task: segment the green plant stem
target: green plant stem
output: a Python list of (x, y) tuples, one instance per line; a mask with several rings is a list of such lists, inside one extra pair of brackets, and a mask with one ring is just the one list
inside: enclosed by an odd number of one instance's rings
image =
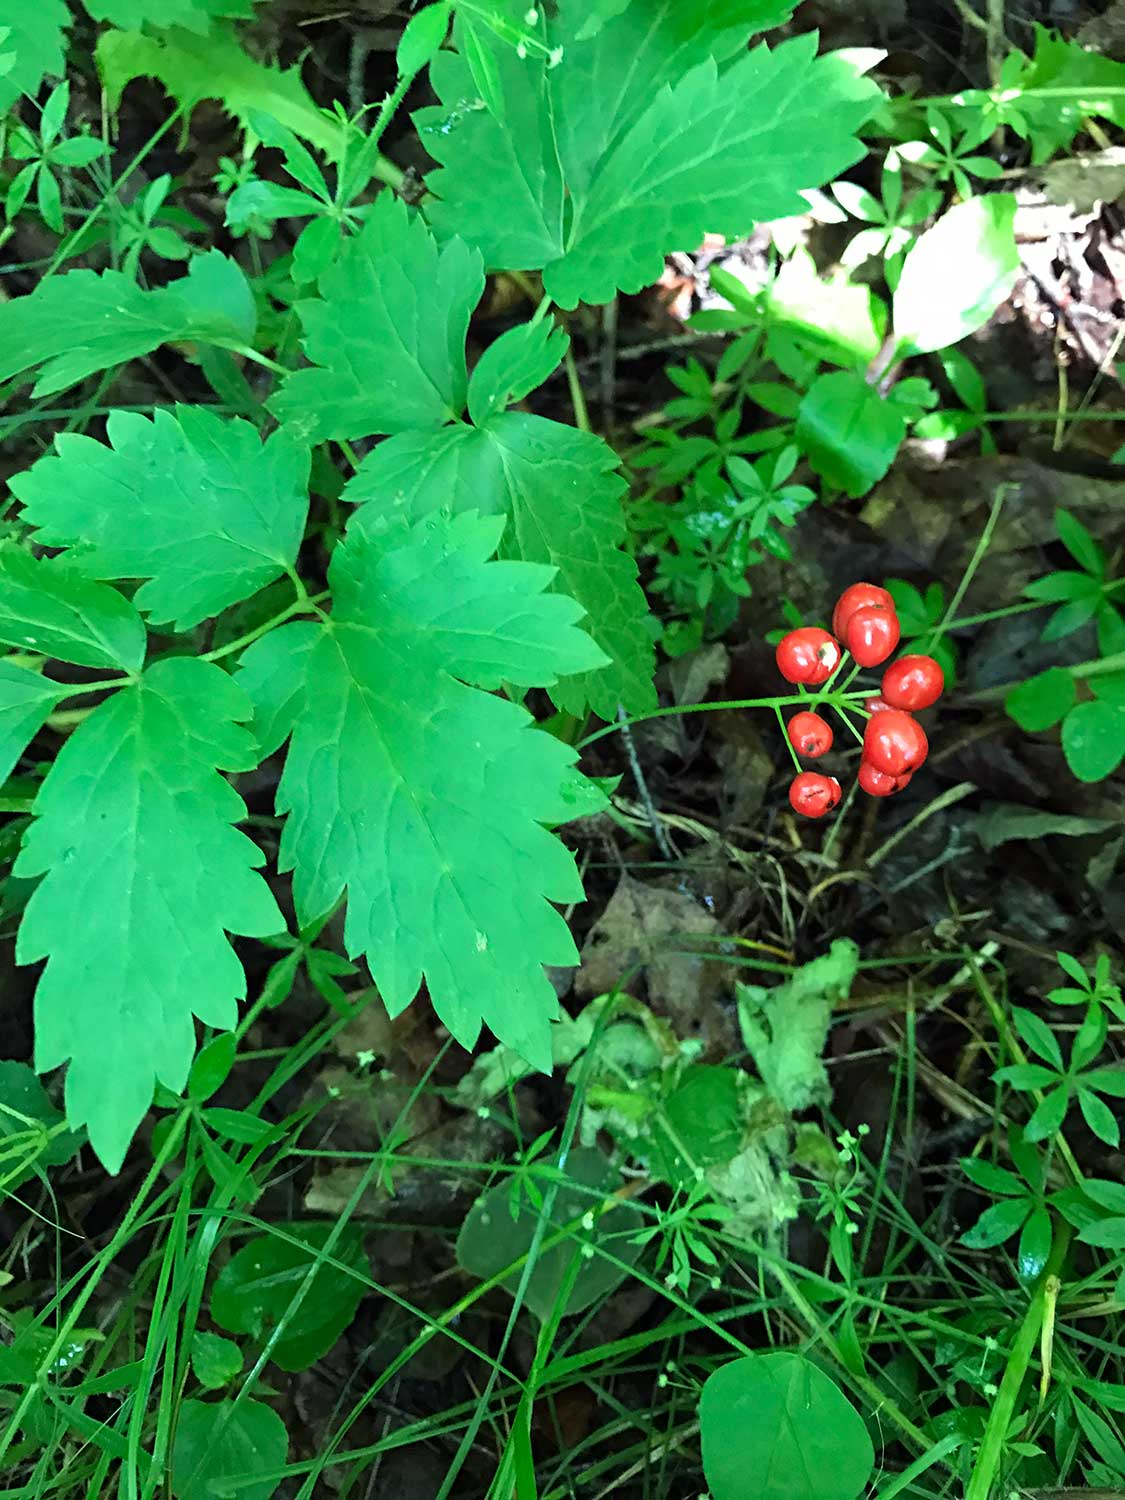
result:
[[(1118, 652), (1111, 655), (1060, 667), (1074, 678), (1081, 680), (1103, 676), (1125, 671), (1125, 652)], [(971, 703), (981, 703), (1002, 699), (1025, 679), (1021, 679), (979, 691), (966, 697), (963, 701)]]
[(683, 714), (712, 711), (761, 709), (771, 711), (794, 706), (815, 709), (823, 705), (839, 709), (858, 704), (871, 695), (873, 689), (867, 688), (858, 692), (809, 695), (791, 695), (749, 700), (730, 700), (666, 707), (607, 725), (584, 737), (575, 747), (581, 751), (607, 735), (617, 732), (625, 725), (632, 725), (659, 718)]
[(989, 547), (1005, 500), (1013, 487), (1002, 484), (997, 488), (989, 515), (968, 565), (952, 598), (940, 624), (924, 638), (923, 650), (930, 650), (938, 643), (956, 614)]
[(591, 426), (584, 394), (582, 389), (572, 347), (568, 345), (565, 356), (565, 368), (575, 419), (575, 424), (582, 432), (591, 432)]
[(314, 596), (309, 595), (300, 580), (293, 576), (300, 585), (300, 596), (277, 615), (225, 646), (203, 655), (200, 659), (210, 662), (216, 662), (243, 649), (294, 615), (305, 613), (320, 613), (319, 604), (330, 596), (327, 590)]
[(1043, 1322), (1047, 1289), (1051, 1279), (1058, 1276), (1071, 1236), (1070, 1227), (1060, 1220), (1056, 1222), (1051, 1250), (1009, 1354), (1000, 1386), (989, 1416), (965, 1494), (965, 1500), (990, 1500), (1002, 1461), (1007, 1434), (1012, 1422), (1020, 1394)]
[(371, 131), (364, 144), (365, 150), (372, 151), (376, 148), (390, 122), (417, 75), (416, 71), (400, 76), (393, 91), (384, 99)]

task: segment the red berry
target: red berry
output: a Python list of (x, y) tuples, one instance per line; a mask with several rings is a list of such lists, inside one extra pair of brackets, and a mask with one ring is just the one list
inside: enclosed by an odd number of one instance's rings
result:
[(896, 614), (878, 606), (865, 606), (855, 611), (848, 621), (845, 636), (847, 646), (857, 663), (863, 667), (873, 667), (884, 662), (898, 644), (900, 636), (900, 627)]
[(887, 590), (866, 582), (858, 582), (848, 587), (841, 595), (834, 609), (832, 620), (832, 633), (840, 639), (844, 639), (849, 621), (857, 610), (864, 607), (877, 607), (895, 613), (895, 605), (892, 597)]
[(891, 664), (885, 671), (882, 682), (882, 696), (891, 707), (915, 712), (927, 708), (937, 701), (944, 689), (944, 674), (938, 662), (928, 655), (906, 655)]
[(810, 758), (815, 758), (824, 754), (830, 749), (833, 742), (833, 732), (831, 726), (818, 714), (808, 711), (802, 711), (794, 715), (787, 725), (787, 734), (791, 744), (798, 753)]
[(806, 771), (795, 776), (789, 788), (789, 801), (795, 811), (806, 817), (818, 818), (837, 805), (841, 797), (841, 787), (837, 779), (818, 772)]
[(865, 707), (869, 713), (875, 713), (889, 708), (893, 706), (882, 697), (877, 695), (865, 700)]
[(878, 797), (890, 796), (905, 787), (910, 781), (912, 774), (908, 772), (899, 777), (889, 775), (880, 770), (870, 761), (865, 758), (861, 760), (857, 778), (860, 788), (870, 795)]
[(842, 654), (839, 644), (828, 632), (816, 627), (802, 627), (788, 633), (777, 645), (775, 654), (778, 669), (788, 682), (814, 686), (824, 683), (839, 664)]
[(863, 756), (878, 770), (889, 776), (898, 777), (914, 770), (923, 763), (928, 753), (928, 740), (922, 727), (909, 713), (893, 708), (876, 713), (868, 721), (864, 736)]

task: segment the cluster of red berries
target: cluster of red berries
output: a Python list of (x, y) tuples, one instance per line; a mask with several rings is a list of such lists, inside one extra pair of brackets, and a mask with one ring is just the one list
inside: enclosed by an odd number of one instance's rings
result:
[[(927, 736), (913, 714), (934, 704), (943, 692), (944, 678), (940, 664), (928, 655), (903, 655), (883, 673), (880, 695), (866, 699), (868, 718), (858, 779), (861, 789), (874, 796), (888, 796), (904, 788), (928, 754)], [(868, 583), (855, 583), (842, 593), (833, 612), (832, 633), (812, 626), (790, 631), (776, 646), (777, 667), (789, 682), (816, 688), (826, 683), (839, 669), (847, 648), (858, 667), (875, 667), (885, 662), (900, 641), (900, 627), (893, 599), (886, 590)], [(819, 772), (797, 773), (788, 792), (794, 810), (808, 817), (821, 817), (839, 802), (842, 790), (837, 779)], [(833, 729), (819, 713), (801, 710), (786, 725), (789, 741), (799, 755), (814, 759), (827, 752), (833, 744)]]

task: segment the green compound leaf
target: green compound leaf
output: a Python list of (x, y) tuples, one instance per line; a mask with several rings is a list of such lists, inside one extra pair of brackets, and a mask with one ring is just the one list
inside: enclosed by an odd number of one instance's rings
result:
[(269, 1500), (278, 1487), (288, 1452), (288, 1437), (284, 1421), (270, 1406), (252, 1399), (211, 1401), (185, 1400), (179, 1410), (172, 1456), (171, 1490), (178, 1500), (225, 1500), (236, 1495), (241, 1500)]
[(483, 1021), (502, 1040), (544, 1071), (551, 1067), (550, 1026), (558, 1002), (541, 966), (577, 962), (570, 931), (550, 903), (583, 899), (571, 854), (543, 827), (568, 816), (561, 787), (575, 752), (533, 728), (525, 710), (489, 691), (505, 683), (542, 686), (601, 664), (601, 653), (574, 624), (582, 611), (562, 594), (544, 594), (551, 570), (526, 563), (490, 562), (504, 523), (495, 517), (432, 515), (411, 528), (399, 521), (375, 536), (375, 516), (361, 512), (333, 557), (329, 578), (335, 602), (331, 622), (311, 637), (302, 627), (283, 627), (246, 651), (241, 681), (272, 723), (293, 728), (277, 800), (278, 812), (289, 815), (282, 837), (279, 868), (293, 871), (298, 921), (304, 926), (332, 909), (347, 889), (346, 947), (350, 957), (363, 953), (392, 1016), (411, 1002), (424, 977), (436, 1012), (463, 1046), (474, 1045)]
[(0, 329), (0, 381), (43, 366), (32, 393), (37, 397), (56, 393), (99, 371), (147, 353), (168, 341), (190, 340), (239, 347), (252, 341), (256, 322), (252, 292), (237, 264), (215, 250), (195, 258), (187, 275), (158, 290), (146, 291), (121, 272), (76, 270), (41, 280), (33, 292), (7, 301)]
[(323, 299), (298, 304), (305, 331), (305, 353), (322, 368), (295, 372), (269, 405), (273, 414), (310, 442), (437, 425), (460, 415), (465, 405), (467, 382), (464, 345), (470, 315), (483, 292), (484, 278), (479, 255), (457, 239), (440, 249), (420, 219), (411, 219), (406, 206), (387, 191), (380, 196), (361, 232), (319, 281)]
[(777, 5), (716, 4), (689, 19), (680, 0), (635, 0), (583, 41), (589, 7), (572, 0), (545, 27), (550, 54), (524, 57), (483, 28), (472, 33), (489, 56), (503, 102), (502, 118), (485, 106), (464, 55), (464, 24), (454, 31), (459, 51), (442, 51), (431, 64), (431, 79), (441, 103), (414, 116), (426, 148), (442, 165), (428, 182), (439, 198), (430, 215), (440, 233), (461, 235), (480, 250), (490, 269), (544, 269), (544, 287), (563, 307), (610, 300), (618, 289), (636, 292), (659, 278), (665, 251), (700, 243), (707, 230), (734, 237), (760, 220), (801, 212), (802, 191), (832, 179), (863, 153), (854, 135), (880, 95), (841, 57), (817, 58), (815, 35), (735, 56), (750, 34), (787, 13)]
[(205, 35), (216, 19), (248, 19), (252, 17), (254, 4), (262, 0), (81, 0), (85, 8), (94, 21), (107, 22), (124, 30), (139, 29), (146, 25), (164, 28), (181, 26)]
[(1094, 782), (1111, 775), (1125, 757), (1125, 708), (1101, 699), (1080, 703), (1067, 714), (1062, 726), (1062, 747), (1068, 766), (1079, 781)]
[[(350, 1274), (348, 1267), (366, 1277), (369, 1271), (360, 1231), (349, 1225), (335, 1237), (329, 1260), (324, 1259), (325, 1247), (335, 1224), (299, 1224), (283, 1225), (286, 1239), (274, 1234), (259, 1235), (245, 1244), (220, 1271), (212, 1290), (210, 1310), (213, 1320), (226, 1331), (261, 1338), (282, 1327), (270, 1356), (283, 1370), (304, 1370), (321, 1358), (335, 1343), (350, 1324), (367, 1289), (364, 1279)], [(306, 1278), (311, 1283), (301, 1296)]]
[(1072, 675), (1061, 667), (1052, 667), (1023, 682), (1009, 693), (1005, 701), (1005, 711), (1026, 732), (1040, 732), (1058, 723), (1075, 703), (1076, 685)]
[(42, 726), (64, 693), (59, 686), (35, 672), (7, 661), (0, 660), (0, 785), (10, 776), (26, 746)]
[(448, 506), (455, 514), (491, 506), (512, 516), (503, 538), (504, 555), (557, 568), (555, 586), (583, 606), (588, 616), (587, 629), (610, 662), (596, 671), (565, 678), (550, 690), (557, 706), (578, 715), (588, 703), (605, 719), (613, 719), (619, 702), (631, 713), (642, 713), (654, 706), (652, 637), (646, 626), (648, 612), (632, 558), (623, 550), (624, 529), (621, 501), (626, 485), (616, 471), (617, 457), (601, 438), (527, 413), (507, 412), (493, 418), (484, 429), (455, 426), (436, 433), (407, 433), (376, 446), (342, 494), (345, 500), (369, 504), (376, 514), (390, 499), (413, 519)]
[(27, 648), (58, 660), (95, 668), (111, 667), (129, 671), (138, 669), (145, 658), (146, 640), (144, 626), (134, 606), (109, 585), (88, 579), (65, 562), (37, 558), (13, 545), (0, 546), (0, 641), (10, 646)]
[(10, 484), (25, 507), (21, 519), (38, 528), (35, 541), (51, 547), (73, 547), (82, 571), (103, 578), (146, 578), (134, 601), (157, 624), (175, 621), (175, 630), (186, 630), (266, 586), (295, 561), (306, 521), (309, 453), (280, 431), (263, 444), (256, 428), (241, 420), (225, 420), (201, 407), (180, 406), (172, 413), (158, 410), (152, 421), (136, 413), (112, 412), (107, 423), (108, 446), (79, 434), (58, 435), (55, 455), (44, 458)]
[(863, 495), (887, 473), (907, 432), (902, 409), (884, 398), (859, 372), (837, 371), (816, 378), (801, 401), (795, 435), (815, 471), (825, 480), (854, 498)]
[(699, 1408), (703, 1469), (714, 1500), (742, 1500), (749, 1494), (757, 1500), (856, 1500), (867, 1484), (875, 1462), (872, 1444), (862, 1419), (828, 1375), (797, 1353), (782, 1351), (737, 1359), (717, 1369), (704, 1383)]
[(110, 107), (116, 109), (126, 86), (138, 77), (153, 77), (183, 106), (186, 118), (203, 99), (215, 100), (247, 130), (253, 129), (252, 115), (256, 110), (267, 114), (336, 161), (344, 151), (345, 129), (338, 119), (317, 107), (302, 81), (298, 67), (282, 71), (253, 59), (240, 45), (231, 28), (217, 23), (202, 37), (185, 28), (174, 28), (151, 37), (136, 31), (107, 31), (97, 40), (96, 61)]
[(914, 242), (904, 261), (893, 302), (893, 328), (900, 350), (922, 353), (950, 346), (983, 326), (1012, 289), (1020, 266), (1014, 233), (1015, 197), (1010, 194), (994, 193), (969, 199), (952, 207)]
[(71, 23), (70, 11), (64, 0), (34, 0), (33, 4), (21, 0), (0, 0), (0, 56), (10, 58), (10, 65), (0, 76), (0, 113), (6, 114), (14, 103), (24, 94), (35, 97), (45, 76), (60, 77), (65, 71), (65, 30)]
[[(264, 880), (254, 869), (265, 860), (251, 840), (230, 826), (246, 815), (242, 800), (216, 770), (246, 770), (258, 763), (252, 738), (238, 722), (250, 716), (250, 703), (231, 677), (212, 664), (182, 657), (157, 662), (138, 683), (99, 706), (63, 746), (36, 800), (34, 820), (13, 870), (18, 878), (44, 876), (29, 900), (17, 940), (17, 962), (48, 960), (35, 999), (37, 1071), (67, 1064), (66, 1111), (71, 1127), (87, 1125), (94, 1150), (109, 1171), (118, 1171), (133, 1133), (151, 1103), (154, 1082), (179, 1092), (187, 1080), (195, 1046), (193, 1015), (217, 1029), (234, 1027), (237, 1001), (247, 993), (243, 970), (225, 934), (264, 936), (284, 930), (285, 923)], [(106, 1088), (107, 1059), (112, 1059), (113, 1087)]]

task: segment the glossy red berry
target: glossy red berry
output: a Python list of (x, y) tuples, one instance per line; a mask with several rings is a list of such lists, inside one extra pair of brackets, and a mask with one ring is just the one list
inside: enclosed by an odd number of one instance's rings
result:
[(897, 777), (889, 775), (880, 770), (870, 761), (865, 758), (861, 760), (857, 778), (860, 788), (870, 795), (878, 797), (890, 796), (908, 785), (913, 773), (909, 772)]
[(944, 674), (938, 662), (928, 655), (906, 655), (891, 664), (884, 673), (882, 683), (882, 696), (891, 707), (915, 712), (930, 707), (940, 697), (944, 687)]
[(923, 763), (928, 753), (928, 740), (922, 727), (909, 713), (891, 708), (874, 714), (868, 721), (864, 735), (863, 758), (887, 776), (898, 777), (914, 770)]
[(839, 803), (842, 794), (839, 780), (821, 773), (808, 771), (795, 776), (789, 788), (789, 801), (795, 811), (806, 817), (819, 818)]
[(875, 713), (893, 707), (881, 696), (876, 695), (865, 700), (865, 707), (869, 713)]
[(778, 668), (784, 678), (791, 683), (815, 686), (824, 683), (839, 664), (842, 654), (839, 643), (824, 630), (816, 627), (802, 627), (788, 633), (777, 645), (775, 655)]
[(846, 625), (845, 642), (857, 664), (863, 667), (874, 667), (884, 662), (898, 644), (900, 636), (900, 628), (897, 615), (880, 606), (866, 606), (854, 611)]
[(801, 711), (792, 717), (787, 726), (787, 735), (794, 749), (801, 755), (811, 758), (819, 757), (824, 754), (831, 748), (833, 741), (833, 731), (828, 722), (819, 715), (810, 711)]
[(859, 608), (876, 607), (895, 613), (894, 600), (887, 590), (867, 582), (858, 582), (849, 586), (841, 595), (834, 609), (832, 620), (832, 633), (843, 641), (845, 637), (847, 626), (852, 616)]

